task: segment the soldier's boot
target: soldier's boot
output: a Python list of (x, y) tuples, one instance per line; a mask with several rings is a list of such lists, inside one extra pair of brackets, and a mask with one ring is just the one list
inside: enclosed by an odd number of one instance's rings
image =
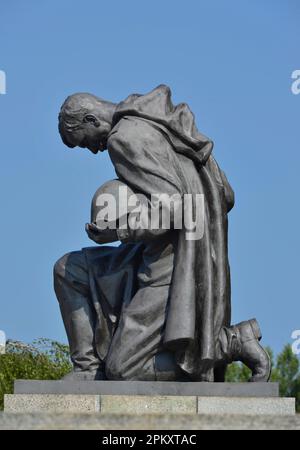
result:
[(271, 363), (269, 355), (260, 344), (259, 342), (262, 336), (261, 333), (260, 328), (256, 319), (251, 319), (229, 327), (223, 327), (221, 331), (219, 340), (222, 354), (223, 354), (223, 361), (230, 363), (234, 361), (239, 361), (246, 365), (252, 372), (252, 377), (248, 380), (251, 382), (266, 382), (269, 380), (271, 373)]

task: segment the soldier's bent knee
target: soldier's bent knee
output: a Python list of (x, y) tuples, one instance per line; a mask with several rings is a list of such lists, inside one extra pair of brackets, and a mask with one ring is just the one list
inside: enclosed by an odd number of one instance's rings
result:
[(66, 264), (72, 252), (68, 252), (70, 253), (67, 253), (56, 261), (56, 262), (53, 269), (54, 279), (65, 276)]

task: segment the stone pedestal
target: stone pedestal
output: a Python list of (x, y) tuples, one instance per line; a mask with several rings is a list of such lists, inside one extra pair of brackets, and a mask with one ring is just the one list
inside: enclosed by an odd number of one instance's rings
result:
[(96, 381), (91, 382), (43, 381), (24, 381), (20, 380), (15, 382), (14, 395), (5, 395), (4, 411), (17, 413), (24, 412), (28, 413), (51, 412), (118, 414), (184, 414), (225, 415), (229, 414), (246, 415), (295, 415), (295, 398), (278, 398), (278, 383), (215, 383), (181, 382)]

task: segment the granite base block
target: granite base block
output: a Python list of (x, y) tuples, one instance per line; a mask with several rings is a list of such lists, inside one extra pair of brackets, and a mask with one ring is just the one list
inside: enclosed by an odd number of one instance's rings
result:
[(85, 413), (94, 413), (100, 411), (100, 397), (96, 395), (72, 395), (50, 394), (33, 394), (35, 395), (27, 394), (7, 394), (4, 398), (4, 412), (25, 413), (55, 412), (60, 413), (78, 413), (76, 412)]
[(295, 398), (238, 398), (234, 397), (230, 398), (226, 397), (198, 397), (197, 413), (200, 414), (221, 415), (252, 415), (256, 416), (265, 415), (273, 415), (277, 416), (290, 415), (295, 415)]
[(295, 414), (295, 399), (291, 398), (286, 398), (224, 397), (171, 396), (150, 396), (86, 395), (38, 394), (15, 394), (13, 395), (5, 395), (4, 412), (27, 413), (50, 412), (89, 413), (112, 414), (189, 414), (193, 415), (197, 414), (208, 415), (275, 415), (279, 416)]
[(197, 414), (197, 396), (127, 396), (105, 395), (101, 397), (100, 405), (101, 413), (114, 414)]
[(241, 397), (279, 397), (279, 388), (278, 383), (232, 383), (190, 382), (130, 381), (73, 381), (57, 380), (53, 381), (45, 380), (16, 380), (14, 384), (14, 394), (74, 394), (97, 395), (132, 395), (161, 396), (176, 396)]
[(225, 415), (175, 414), (107, 414), (65, 413), (6, 413), (0, 412), (0, 430), (127, 430), (164, 430), (174, 430), (175, 435), (180, 430), (300, 430), (300, 415), (286, 416), (264, 415), (260, 416), (252, 415), (248, 416), (242, 415)]

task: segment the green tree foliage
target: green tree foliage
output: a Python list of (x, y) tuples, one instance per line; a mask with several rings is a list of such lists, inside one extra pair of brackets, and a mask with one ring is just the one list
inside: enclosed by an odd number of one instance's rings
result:
[(300, 381), (299, 360), (297, 356), (293, 353), (290, 345), (286, 345), (281, 353), (278, 355), (276, 367), (274, 369), (271, 377), (272, 381), (279, 381), (280, 385), (280, 395), (288, 397), (295, 397), (296, 401), (297, 411), (300, 412)]
[(0, 409), (3, 409), (3, 405), (4, 393), (13, 393), (13, 383), (15, 379), (45, 379), (52, 380), (59, 379), (72, 369), (69, 358), (69, 347), (58, 342), (45, 339), (35, 340), (31, 346), (20, 342), (12, 341), (8, 341), (6, 347), (6, 354), (0, 355)]
[[(280, 395), (284, 397), (296, 397), (296, 406), (297, 412), (300, 412), (300, 366), (298, 357), (292, 352), (291, 346), (288, 343), (277, 357), (275, 362), (272, 350), (268, 347), (265, 348), (269, 354), (272, 364), (272, 368), (271, 381), (279, 383), (279, 387)], [(234, 363), (230, 365), (229, 364), (226, 375), (226, 381), (231, 382), (242, 382), (246, 381), (250, 378), (251, 372), (242, 364), (238, 363)]]

